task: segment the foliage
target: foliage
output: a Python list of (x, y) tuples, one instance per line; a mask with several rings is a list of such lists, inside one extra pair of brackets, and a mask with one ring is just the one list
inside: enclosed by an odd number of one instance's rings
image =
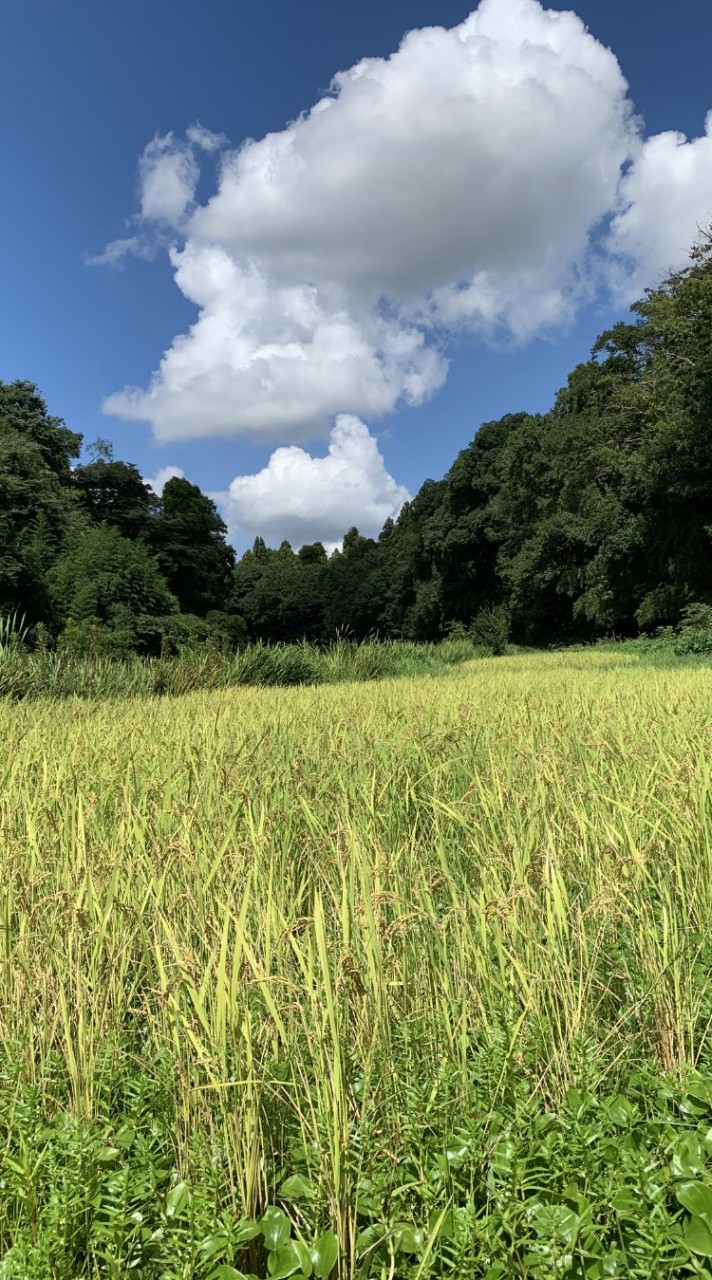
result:
[(131, 648), (135, 627), (135, 619), (142, 614), (168, 614), (177, 607), (156, 562), (143, 542), (125, 537), (108, 523), (77, 528), (68, 539), (66, 549), (55, 563), (50, 576), (50, 586), (58, 616), (79, 623), (103, 624), (118, 632), (125, 631), (128, 637), (127, 645)]
[(325, 630), (325, 582), (328, 574), (326, 553), (321, 544), (304, 547), (296, 555), (286, 541), (276, 550), (269, 550), (261, 539), (257, 539), (251, 551), (246, 552), (236, 567), (233, 580), (233, 604), (243, 620), (246, 632), (253, 641), (282, 643), (301, 639), (316, 642), (323, 638)]
[(471, 635), (475, 643), (482, 645), (491, 656), (503, 656), (506, 652), (509, 639), (509, 618), (505, 609), (501, 606), (496, 606), (492, 608), (481, 609), (476, 615), (471, 626)]
[(79, 498), (81, 506), (93, 522), (109, 524), (126, 538), (150, 540), (159, 503), (134, 465), (115, 460), (110, 456), (97, 458), (83, 466), (75, 468), (72, 474), (72, 484)]
[(160, 511), (151, 534), (151, 540), (168, 585), (183, 612), (203, 617), (211, 610), (222, 610), (229, 591), (235, 558), (233, 549), (225, 542), (226, 526), (219, 514), (214, 502), (183, 477), (174, 477), (168, 481), (163, 490)]
[[(447, 641), (439, 645), (419, 645), (402, 642), (368, 642), (360, 645), (340, 638), (325, 650), (307, 645), (242, 645), (233, 650), (232, 635), (222, 628), (235, 623), (235, 618), (201, 619), (178, 614), (165, 618), (125, 615), (127, 630), (123, 637), (115, 615), (111, 626), (102, 625), (95, 617), (68, 621), (53, 651), (42, 631), (34, 650), (27, 647), (28, 632), (15, 618), (0, 619), (0, 696), (18, 700), (25, 698), (79, 696), (90, 698), (181, 695), (204, 689), (225, 689), (240, 685), (283, 686), (369, 680), (378, 678), (440, 674), (478, 655), (478, 650), (469, 640)], [(147, 659), (137, 657), (133, 651), (137, 642), (152, 655)]]
[[(4, 384), (0, 383), (0, 610), (7, 613), (20, 608), (33, 622), (48, 614), (49, 596), (46, 567), (56, 559), (72, 521), (73, 507), (62, 476), (48, 463), (42, 442), (45, 436), (39, 431), (39, 439), (2, 416)], [(70, 474), (68, 463), (65, 478)]]
[(697, 654), (712, 654), (712, 605), (696, 603), (688, 606), (683, 610), (680, 624), (676, 631), (673, 646), (675, 652), (680, 655)]

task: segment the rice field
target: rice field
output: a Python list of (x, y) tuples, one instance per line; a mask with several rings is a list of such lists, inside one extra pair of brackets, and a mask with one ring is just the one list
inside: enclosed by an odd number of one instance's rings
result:
[(628, 651), (603, 650), (476, 660), (443, 677), (286, 689), (230, 689), (175, 698), (0, 704), (0, 947), (0, 1277), (230, 1280), (244, 1276), (388, 1277), (712, 1276), (712, 786), (712, 670), (702, 666), (645, 667)]

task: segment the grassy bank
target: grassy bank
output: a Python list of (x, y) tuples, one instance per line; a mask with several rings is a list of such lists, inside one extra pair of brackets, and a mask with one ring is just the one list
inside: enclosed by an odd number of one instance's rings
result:
[(167, 696), (180, 696), (195, 692), (249, 686), (257, 687), (328, 684), (396, 677), (444, 674), (457, 665), (481, 655), (483, 650), (466, 637), (446, 640), (436, 644), (381, 641), (376, 640), (357, 643), (341, 638), (325, 649), (305, 644), (283, 645), (249, 644), (234, 652), (206, 643), (166, 657), (147, 659), (134, 655), (123, 658), (67, 651), (33, 650), (20, 643), (12, 633), (4, 645), (0, 618), (0, 699), (84, 697), (92, 699)]
[(197, 694), (176, 700), (4, 704), (0, 709), (3, 743), (0, 1014), (0, 1276), (13, 1278), (140, 1277), (233, 1280), (241, 1275), (402, 1277), (709, 1276), (712, 1247), (712, 933), (712, 673), (706, 668), (653, 669), (620, 652), (594, 651), (476, 662), (443, 679)]

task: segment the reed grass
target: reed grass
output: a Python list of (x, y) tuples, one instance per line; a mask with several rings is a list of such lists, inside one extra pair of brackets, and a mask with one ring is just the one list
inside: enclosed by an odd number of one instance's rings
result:
[(0, 699), (83, 697), (97, 699), (124, 697), (180, 696), (197, 691), (248, 686), (284, 686), (363, 681), (387, 677), (444, 674), (456, 665), (481, 655), (482, 650), (467, 638), (434, 644), (371, 640), (356, 642), (341, 637), (325, 649), (305, 643), (265, 645), (260, 643), (247, 645), (233, 653), (209, 642), (160, 658), (142, 658), (134, 654), (119, 658), (100, 653), (76, 653), (66, 648), (31, 650), (25, 643), (27, 637), (15, 619), (0, 618)]

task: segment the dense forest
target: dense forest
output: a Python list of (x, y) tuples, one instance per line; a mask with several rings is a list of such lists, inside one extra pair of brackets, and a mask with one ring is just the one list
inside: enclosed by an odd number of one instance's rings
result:
[(78, 465), (83, 440), (49, 412), (37, 388), (29, 382), (0, 383), (0, 615), (20, 614), (42, 644), (103, 640), (107, 652), (154, 652), (214, 634), (234, 646), (246, 640), (327, 642), (340, 630), (359, 640), (367, 635), (433, 641), (490, 610), (507, 617), (513, 639), (536, 645), (632, 634), (676, 622), (688, 603), (712, 600), (712, 231), (693, 250), (689, 264), (633, 306), (631, 321), (617, 324), (597, 340), (589, 360), (575, 368), (548, 414), (514, 413), (482, 425), (441, 481), (429, 480), (375, 540), (348, 530), (341, 549), (329, 557), (321, 544), (269, 549), (261, 539), (237, 561), (215, 503), (186, 479), (173, 478), (157, 498), (133, 464), (117, 460), (103, 441), (89, 448), (90, 461)]

